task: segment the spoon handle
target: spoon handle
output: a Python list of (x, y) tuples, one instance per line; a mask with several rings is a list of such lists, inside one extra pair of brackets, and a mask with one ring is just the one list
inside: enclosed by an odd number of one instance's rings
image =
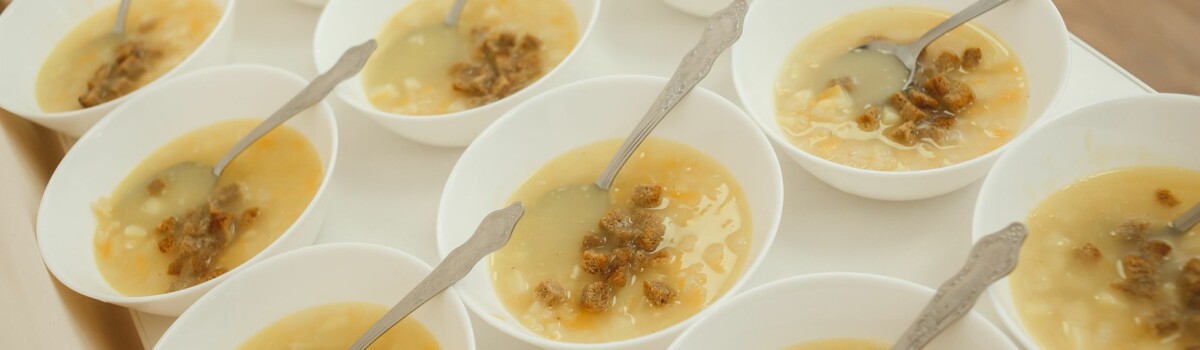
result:
[(941, 285), (936, 294), (891, 350), (914, 350), (921, 349), (948, 327), (971, 310), (977, 299), (989, 285), (1012, 272), (1016, 267), (1021, 246), (1027, 235), (1026, 226), (1020, 223), (1013, 223), (1004, 229), (981, 238), (973, 247), (967, 261), (956, 275)]
[(485, 256), (501, 248), (508, 242), (515, 226), (525, 211), (522, 202), (516, 202), (506, 208), (494, 211), (485, 217), (471, 238), (466, 242), (452, 251), (445, 259), (434, 268), (432, 272), (359, 338), (349, 349), (355, 350), (364, 350), (385, 332), (428, 301), (461, 279)]
[(260, 138), (278, 126), (322, 100), (341, 82), (355, 75), (362, 70), (368, 59), (377, 47), (376, 41), (372, 39), (364, 43), (349, 49), (343, 54), (332, 68), (317, 77), (295, 96), (235, 144), (214, 166), (214, 174), (218, 177), (234, 158)]
[(914, 56), (918, 56), (923, 49), (935, 40), (948, 32), (973, 19), (1009, 1), (1010, 0), (979, 0), (965, 9), (957, 13), (944, 21), (927, 32), (911, 44), (905, 46), (912, 48)]
[(691, 91), (710, 71), (717, 58), (741, 36), (744, 20), (748, 7), (746, 0), (734, 0), (730, 5), (713, 15), (708, 21), (700, 42), (685, 56), (674, 74), (637, 126), (626, 139), (614, 157), (597, 180), (596, 185), (602, 189), (608, 190), (619, 171), (653, 129), (683, 97)]
[(444, 21), (445, 25), (453, 26), (457, 25), (462, 11), (465, 6), (466, 0), (456, 0), (453, 4)]
[(121, 0), (118, 10), (113, 29), (112, 30), (113, 33), (119, 35), (123, 35), (125, 31), (126, 21), (128, 13), (132, 0)]
[(1200, 203), (1198, 203), (1181, 216), (1169, 223), (1170, 227), (1180, 233), (1187, 232), (1198, 223), (1200, 223)]

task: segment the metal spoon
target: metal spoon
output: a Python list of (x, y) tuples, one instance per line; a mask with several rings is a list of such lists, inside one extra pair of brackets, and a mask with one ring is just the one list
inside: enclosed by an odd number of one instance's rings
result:
[(503, 209), (493, 211), (484, 218), (471, 238), (455, 249), (440, 263), (411, 291), (358, 339), (349, 349), (355, 350), (364, 350), (384, 333), (422, 305), (464, 277), (481, 259), (507, 244), (517, 223), (524, 214), (524, 205), (520, 202), (516, 202)]
[(1192, 229), (1197, 223), (1200, 223), (1200, 202), (1186, 212), (1168, 224), (1167, 227), (1175, 233), (1180, 234), (1185, 233)]
[(977, 299), (989, 285), (1012, 272), (1017, 264), (1021, 246), (1027, 236), (1027, 228), (1022, 223), (1013, 223), (1004, 229), (981, 238), (973, 247), (967, 261), (957, 274), (942, 284), (933, 298), (902, 336), (899, 341), (892, 346), (891, 350), (914, 350), (923, 348), (940, 333), (971, 310)]
[[(235, 144), (216, 164), (212, 166), (195, 162), (182, 162), (162, 170), (143, 183), (147, 185), (156, 180), (162, 181), (169, 190), (161, 192), (160, 198), (163, 202), (183, 208), (192, 208), (204, 203), (218, 179), (234, 158), (267, 133), (296, 115), (322, 100), (341, 82), (359, 72), (376, 47), (375, 39), (351, 48), (350, 47), (330, 70), (318, 76), (294, 97)], [(140, 214), (143, 206), (150, 196), (144, 185), (130, 189), (113, 207), (113, 217), (148, 217)], [(154, 225), (158, 223), (148, 218), (135, 220), (138, 224)], [(187, 184), (180, 186), (171, 186), (174, 184)]]
[(112, 33), (118, 36), (124, 35), (128, 12), (132, 0), (121, 0), (118, 10), (117, 15), (112, 31)]
[(908, 75), (902, 88), (910, 85), (914, 77), (919, 56), (928, 45), (948, 32), (969, 21), (1005, 3), (1010, 0), (980, 0), (947, 19), (927, 32), (916, 40), (908, 44), (899, 44), (886, 40), (878, 40), (869, 42), (857, 48), (851, 52), (859, 52), (864, 50), (893, 56), (901, 62), (908, 71)]
[(538, 205), (553, 205), (540, 202), (551, 201), (559, 204), (574, 203), (584, 208), (607, 208), (609, 199), (607, 192), (611, 187), (617, 175), (639, 146), (665, 117), (710, 71), (717, 57), (732, 45), (741, 36), (744, 18), (748, 7), (746, 0), (735, 0), (725, 8), (713, 15), (708, 21), (700, 41), (682, 60), (676, 71), (639, 123), (629, 135), (594, 183), (594, 185), (575, 185), (563, 186), (550, 191), (540, 200)]
[(450, 27), (455, 27), (457, 24), (462, 11), (465, 6), (466, 0), (456, 0), (444, 21), (445, 24)]

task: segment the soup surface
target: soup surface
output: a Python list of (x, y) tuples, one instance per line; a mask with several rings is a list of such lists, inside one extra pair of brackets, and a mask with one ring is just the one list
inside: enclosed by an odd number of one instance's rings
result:
[[(93, 205), (98, 221), (94, 239), (96, 262), (106, 281), (121, 294), (129, 296), (154, 295), (185, 288), (212, 278), (245, 262), (264, 249), (285, 232), (307, 207), (323, 180), (322, 163), (313, 147), (303, 135), (286, 125), (276, 128), (239, 155), (225, 170), (213, 190), (206, 182), (189, 179), (154, 179), (160, 171), (183, 162), (213, 164), (242, 137), (257, 125), (261, 120), (242, 119), (222, 122), (192, 131), (166, 144), (148, 156), (129, 173), (108, 198), (102, 198)], [(188, 206), (196, 201), (176, 200), (188, 196), (201, 199), (197, 208)]]
[(511, 201), (524, 201), (528, 209), (508, 244), (489, 258), (496, 293), (512, 315), (530, 330), (547, 338), (571, 342), (606, 342), (637, 337), (674, 325), (699, 312), (732, 286), (747, 263), (752, 231), (749, 207), (739, 184), (720, 163), (688, 145), (650, 137), (626, 164), (611, 189), (599, 203), (565, 195), (575, 188), (590, 188), (623, 140), (608, 140), (576, 148), (555, 159), (533, 174), (513, 195)]
[(480, 0), (467, 2), (456, 28), (448, 28), (442, 24), (453, 0), (415, 0), (391, 19), (378, 36), (380, 49), (368, 62), (361, 76), (368, 100), (377, 108), (386, 112), (409, 115), (429, 115), (451, 113), (484, 105), (514, 93), (532, 83), (559, 64), (574, 48), (579, 38), (579, 28), (572, 8), (564, 0)]
[[(367, 330), (389, 310), (387, 306), (363, 302), (345, 302), (316, 306), (288, 315), (260, 331), (238, 348), (242, 350), (273, 349), (347, 349)], [(440, 348), (436, 339), (417, 319), (407, 317), (386, 332), (367, 349), (375, 350), (436, 350)]]
[(845, 338), (839, 338), (837, 339), (825, 339), (806, 342), (786, 347), (782, 350), (885, 350), (890, 349), (888, 345), (879, 342), (861, 339)]
[(933, 169), (973, 159), (989, 152), (1008, 142), (1021, 127), (1027, 113), (1028, 88), (1024, 71), (1018, 59), (1001, 39), (984, 29), (969, 22), (933, 42), (922, 55), (912, 88), (901, 92), (907, 72), (897, 60), (873, 51), (854, 50), (859, 46), (879, 37), (902, 43), (911, 41), (948, 17), (946, 13), (920, 8), (888, 7), (855, 13), (829, 24), (799, 43), (786, 60), (774, 89), (778, 123), (792, 144), (816, 156), (857, 168), (886, 171)]
[(1017, 269), (1010, 277), (1013, 300), (1024, 327), (1044, 350), (1083, 349), (1189, 349), (1200, 345), (1200, 240), (1196, 229), (1183, 234), (1168, 233), (1167, 223), (1200, 200), (1200, 172), (1175, 168), (1145, 167), (1103, 173), (1082, 179), (1047, 197), (1030, 214), (1026, 221), (1031, 232), (1023, 247)]
[(190, 55), (210, 34), (221, 17), (221, 9), (210, 0), (140, 0), (132, 2), (127, 19), (125, 36), (119, 37), (111, 33), (117, 11), (118, 1), (87, 18), (64, 37), (49, 55), (39, 73), (36, 84), (36, 95), (41, 109), (46, 112), (63, 112), (89, 107), (115, 99), (148, 84), (173, 68)]

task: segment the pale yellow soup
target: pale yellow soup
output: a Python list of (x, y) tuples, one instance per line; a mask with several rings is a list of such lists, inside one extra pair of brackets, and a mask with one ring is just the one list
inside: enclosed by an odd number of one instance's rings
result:
[[(968, 84), (976, 97), (973, 105), (957, 115), (957, 121), (943, 142), (924, 138), (910, 146), (898, 143), (887, 137), (884, 131), (901, 123), (898, 111), (877, 97), (887, 95), (901, 85), (889, 85), (890, 91), (880, 91), (881, 86), (858, 86), (853, 93), (828, 83), (832, 79), (849, 75), (861, 75), (858, 80), (879, 80), (881, 75), (897, 76), (895, 71), (888, 72), (888, 62), (875, 59), (852, 60), (836, 66), (832, 63), (872, 37), (882, 36), (901, 43), (910, 42), (947, 18), (950, 14), (930, 9), (891, 7), (868, 10), (848, 15), (816, 31), (797, 45), (787, 58), (774, 88), (778, 122), (790, 143), (816, 156), (856, 168), (885, 171), (925, 170), (947, 166), (979, 157), (1005, 144), (1021, 129), (1027, 113), (1028, 88), (1026, 76), (1020, 62), (1003, 41), (984, 28), (969, 22), (931, 43), (921, 61), (929, 62), (942, 52), (962, 53), (966, 48), (977, 47), (982, 50), (982, 59), (978, 68), (970, 72), (959, 70), (947, 73), (947, 77)], [(860, 129), (854, 119), (871, 107), (881, 108), (881, 126), (872, 132)]]
[[(1200, 253), (1200, 238), (1196, 229), (1183, 234), (1166, 234), (1166, 224), (1200, 200), (1200, 172), (1167, 167), (1144, 167), (1102, 173), (1079, 180), (1044, 199), (1029, 215), (1026, 222), (1030, 230), (1029, 236), (1024, 244), (1017, 269), (1010, 277), (1013, 301), (1023, 327), (1042, 348), (1047, 350), (1156, 349), (1182, 349), (1200, 345), (1200, 333), (1195, 320), (1200, 311), (1184, 306), (1183, 286), (1179, 282), (1181, 267)], [(1156, 298), (1143, 298), (1115, 288), (1113, 284), (1122, 281), (1125, 267), (1121, 260), (1138, 249), (1136, 244), (1121, 239), (1117, 232), (1122, 225), (1132, 219), (1144, 219), (1150, 223), (1148, 239), (1160, 239), (1174, 247), (1160, 263)], [(1154, 331), (1155, 314), (1161, 309), (1174, 310), (1177, 328), (1158, 334)], [(1158, 202), (1155, 192), (1166, 188), (1180, 201), (1174, 207)], [(1077, 250), (1088, 244), (1094, 246), (1100, 255), (1085, 259), (1079, 256)]]
[[(162, 220), (188, 209), (152, 197), (146, 200), (139, 211), (114, 217), (113, 204), (137, 191), (145, 191), (148, 182), (164, 169), (182, 162), (212, 164), (261, 121), (252, 119), (239, 119), (214, 124), (194, 130), (160, 147), (129, 172), (110, 197), (101, 199), (94, 204), (98, 222), (93, 240), (97, 265), (105, 280), (120, 294), (128, 296), (143, 296), (167, 293), (179, 277), (168, 273), (168, 267), (178, 256), (159, 251), (159, 243), (166, 235), (154, 227)], [(307, 207), (323, 180), (322, 163), (313, 146), (301, 133), (285, 125), (273, 130), (244, 151), (227, 167), (217, 183), (217, 187), (236, 183), (245, 184), (246, 193), (236, 209), (257, 208), (260, 213), (251, 225), (239, 225), (235, 239), (216, 257), (215, 267), (233, 269), (259, 253), (285, 232)], [(168, 187), (163, 191), (181, 190)]]
[[(451, 66), (469, 58), (471, 50), (470, 41), (472, 30), (478, 28), (532, 35), (544, 43), (540, 51), (543, 74), (556, 67), (575, 47), (579, 39), (579, 29), (575, 15), (569, 4), (562, 0), (473, 0), (466, 3), (455, 33), (422, 31), (425, 35), (413, 33), (429, 26), (440, 26), (454, 0), (414, 0), (390, 20), (377, 36), (379, 49), (369, 60), (361, 75), (363, 87), (371, 104), (385, 112), (408, 115), (431, 115), (451, 113), (473, 108), (468, 97), (452, 88)], [(420, 55), (401, 51), (413, 48), (421, 50)], [(398, 45), (403, 40), (413, 41), (404, 45)]]
[[(748, 260), (752, 230), (749, 207), (740, 185), (722, 165), (707, 155), (687, 145), (662, 139), (649, 138), (630, 159), (617, 178), (610, 192), (610, 204), (627, 203), (634, 185), (654, 183), (664, 187), (664, 206), (656, 210), (662, 217), (667, 230), (659, 249), (681, 254), (667, 264), (647, 268), (634, 276), (632, 282), (615, 293), (615, 303), (605, 312), (585, 311), (580, 304), (582, 287), (592, 282), (604, 279), (581, 271), (581, 241), (586, 231), (597, 227), (597, 221), (609, 208), (578, 207), (569, 202), (550, 208), (537, 207), (544, 201), (554, 200), (552, 190), (565, 185), (591, 186), (623, 140), (608, 140), (573, 149), (546, 164), (529, 178), (512, 196), (511, 201), (523, 201), (528, 209), (507, 245), (490, 257), (490, 265), (496, 293), (514, 318), (535, 333), (554, 340), (587, 343), (614, 341), (645, 335), (674, 325), (699, 312), (728, 290), (739, 277)], [(643, 294), (642, 281), (664, 281), (679, 290), (677, 300), (669, 306), (653, 307)], [(533, 295), (538, 282), (553, 278), (567, 291), (567, 301), (548, 308)]]
[[(284, 317), (260, 331), (240, 346), (239, 350), (294, 349), (347, 349), (367, 330), (389, 310), (387, 306), (365, 302), (345, 302), (315, 306)], [(388, 330), (367, 349), (378, 350), (436, 350), (440, 348), (436, 338), (418, 321), (411, 317), (407, 317)]]
[(210, 0), (138, 0), (131, 3), (127, 19), (125, 37), (119, 37), (112, 34), (111, 30), (116, 17), (118, 1), (90, 16), (59, 41), (42, 66), (36, 81), (36, 95), (41, 109), (46, 112), (64, 112), (83, 108), (77, 99), (87, 91), (87, 83), (101, 65), (115, 61), (114, 49), (120, 44), (128, 40), (141, 40), (161, 51), (161, 56), (151, 60), (146, 73), (133, 83), (138, 87), (148, 84), (172, 69), (189, 56), (211, 33), (222, 15), (221, 9)]
[(838, 338), (836, 339), (825, 339), (806, 342), (793, 345), (784, 348), (781, 350), (886, 350), (890, 348), (887, 344), (870, 340), (847, 338)]

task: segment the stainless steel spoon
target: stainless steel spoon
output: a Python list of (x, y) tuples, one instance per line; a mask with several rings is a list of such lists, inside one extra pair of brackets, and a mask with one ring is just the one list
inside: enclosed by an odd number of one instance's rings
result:
[(444, 21), (447, 26), (452, 27), (456, 26), (459, 20), (462, 11), (465, 6), (466, 0), (456, 0)]
[(911, 43), (901, 45), (887, 40), (878, 40), (869, 42), (855, 49), (855, 51), (865, 50), (882, 54), (892, 55), (902, 63), (908, 71), (907, 78), (902, 88), (910, 85), (914, 77), (919, 56), (928, 45), (945, 34), (963, 24), (1009, 1), (1010, 0), (980, 0), (942, 22)]
[[(256, 141), (273, 129), (322, 100), (341, 82), (358, 73), (377, 46), (374, 39), (367, 42), (348, 49), (334, 66), (328, 71), (318, 76), (295, 96), (245, 136), (228, 151), (212, 166), (195, 162), (182, 162), (162, 170), (142, 183), (148, 184), (156, 180), (163, 181), (169, 190), (162, 192), (161, 199), (167, 203), (176, 203), (182, 208), (193, 208), (203, 203), (228, 165), (241, 153)], [(130, 189), (113, 207), (114, 217), (128, 217), (123, 213), (132, 213), (136, 217), (142, 217), (146, 215), (136, 215), (150, 196), (144, 185)], [(189, 186), (171, 186), (176, 183), (185, 183)], [(143, 224), (153, 225), (157, 222), (150, 221)]]
[(748, 5), (746, 0), (734, 0), (731, 4), (710, 17), (700, 41), (682, 60), (678, 68), (637, 126), (629, 135), (595, 183), (598, 189), (606, 191), (611, 187), (615, 178), (623, 166), (652, 131), (665, 117), (710, 71), (716, 59), (740, 38)]
[(128, 12), (131, 4), (132, 0), (121, 0), (118, 10), (117, 15), (112, 31), (112, 33), (118, 36), (124, 35)]
[(517, 223), (524, 214), (524, 205), (520, 202), (516, 202), (505, 208), (491, 212), (482, 221), (471, 238), (455, 249), (440, 263), (400, 301), (358, 339), (349, 349), (355, 350), (364, 350), (384, 333), (422, 305), (464, 277), (483, 258), (507, 244)]
[(1012, 272), (1016, 267), (1021, 247), (1028, 233), (1024, 224), (1014, 223), (1002, 230), (985, 236), (975, 243), (966, 262), (959, 272), (940, 286), (936, 294), (897, 342), (892, 346), (891, 350), (920, 350), (944, 330), (971, 310), (978, 298), (989, 285)]
[(609, 206), (609, 197), (608, 193), (618, 173), (652, 131), (666, 116), (710, 71), (716, 59), (738, 39), (742, 33), (744, 17), (748, 8), (747, 0), (735, 0), (725, 8), (713, 15), (708, 21), (700, 41), (682, 60), (676, 71), (641, 120), (628, 136), (593, 185), (575, 185), (563, 186), (547, 192), (538, 202), (537, 206), (573, 205), (578, 208), (600, 208), (599, 215)]
[(1200, 223), (1200, 203), (1198, 203), (1179, 217), (1167, 224), (1169, 229), (1178, 234), (1185, 233), (1192, 229), (1197, 223)]

